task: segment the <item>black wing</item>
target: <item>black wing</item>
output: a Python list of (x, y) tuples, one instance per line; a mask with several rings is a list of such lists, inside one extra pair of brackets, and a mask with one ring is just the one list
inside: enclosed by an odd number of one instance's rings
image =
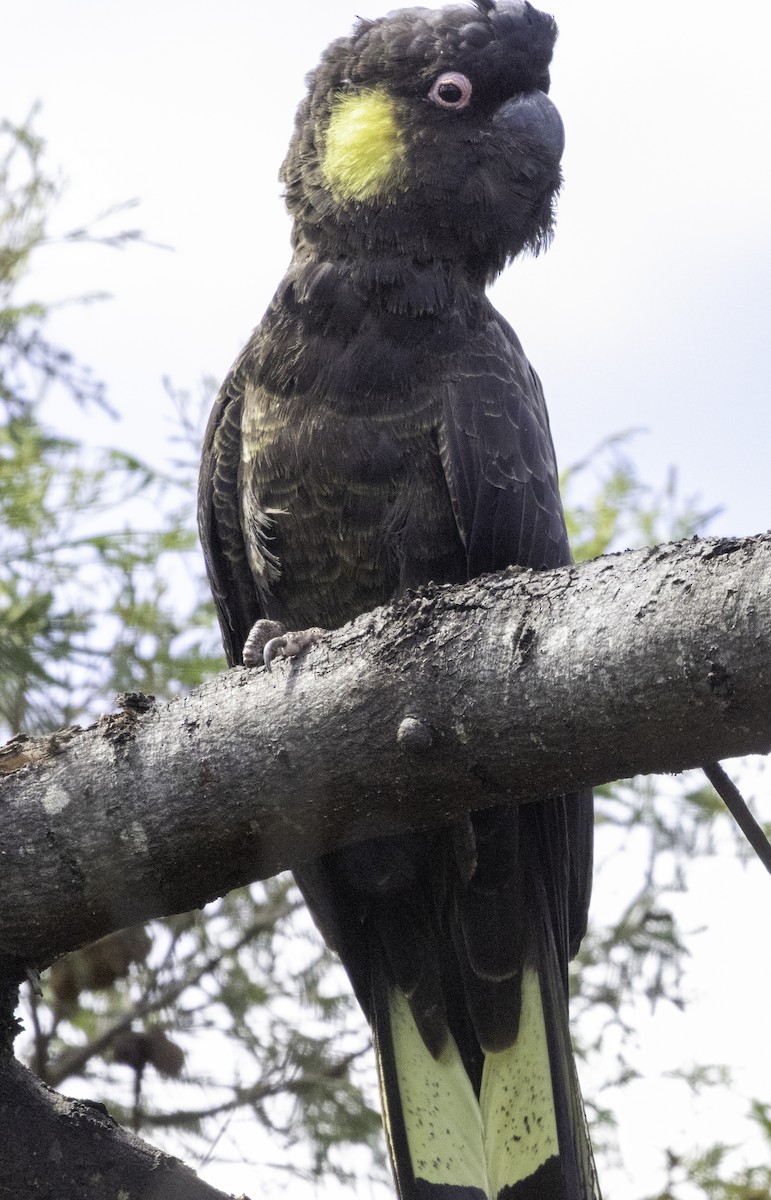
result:
[(514, 332), (490, 305), (476, 335), (464, 345), (461, 365), (447, 390), (440, 441), (443, 464), (461, 538), (466, 548), (469, 576), (502, 569), (512, 564), (539, 569), (556, 567), (571, 562), (548, 417), (540, 382), (527, 359)]
[[(465, 546), (469, 577), (513, 565), (547, 570), (572, 562), (559, 490), (557, 466), (541, 384), (512, 329), (489, 304), (475, 336), (464, 346), (461, 365), (447, 389), (440, 438), (440, 452), (461, 538)], [(585, 932), (592, 876), (593, 804), (590, 790), (580, 794), (519, 809), (523, 850), (541, 865), (563, 972)], [(472, 887), (466, 916), (468, 923), (481, 922), (477, 937), (469, 927), (468, 940), (484, 945), (490, 936), (483, 901), (475, 912)], [(499, 813), (498, 821), (516, 821), (516, 810)], [(506, 834), (499, 827), (493, 839), (502, 845)], [(481, 896), (486, 880), (479, 878)], [(473, 823), (484, 824), (478, 815)]]
[(241, 468), (241, 419), (248, 376), (246, 365), (247, 348), (224, 382), (217, 397), (205, 432), (198, 495), (198, 513), (199, 533), (229, 666), (241, 664), (243, 647), (251, 627), (263, 614), (257, 585), (253, 576), (242, 528), (239, 479)]

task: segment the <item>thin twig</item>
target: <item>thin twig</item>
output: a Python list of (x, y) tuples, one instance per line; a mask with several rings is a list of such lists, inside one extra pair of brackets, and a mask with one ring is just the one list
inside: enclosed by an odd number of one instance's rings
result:
[(708, 779), (726, 806), (767, 871), (771, 872), (771, 845), (762, 828), (752, 815), (740, 792), (719, 763), (715, 762), (707, 765), (702, 768)]

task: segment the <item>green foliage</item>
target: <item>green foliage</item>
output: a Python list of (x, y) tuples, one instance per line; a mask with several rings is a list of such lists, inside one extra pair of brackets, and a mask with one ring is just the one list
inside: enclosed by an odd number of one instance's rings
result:
[[(685, 1200), (694, 1194), (694, 1188), (707, 1200), (771, 1200), (771, 1166), (766, 1155), (763, 1163), (752, 1166), (740, 1165), (737, 1161), (737, 1147), (720, 1143), (685, 1157), (669, 1153), (667, 1164), (667, 1182), (663, 1190), (650, 1200)], [(771, 1151), (771, 1130), (768, 1107), (754, 1101), (750, 1116), (760, 1127)]]
[[(67, 354), (53, 346), (44, 334), (51, 307), (42, 302), (17, 303), (14, 294), (35, 253), (48, 244), (47, 215), (59, 189), (42, 171), (42, 144), (28, 123), (19, 128), (0, 122), (0, 528), (0, 730), (33, 732), (67, 724), (111, 705), (115, 692), (134, 690), (163, 694), (194, 685), (222, 662), (214, 636), (213, 610), (202, 581), (193, 522), (194, 471), (181, 463), (164, 476), (119, 449), (92, 450), (47, 428), (40, 416), (41, 401), (52, 389), (80, 405), (103, 402), (103, 388)], [(115, 246), (137, 238), (136, 230), (91, 239)], [(63, 239), (78, 244), (91, 235), (81, 228)], [(173, 589), (174, 577), (191, 587)]]
[(630, 430), (605, 439), (584, 459), (566, 469), (562, 474), (560, 483), (566, 510), (566, 517), (573, 554), (577, 561), (584, 561), (614, 551), (689, 537), (702, 532), (719, 509), (703, 510), (696, 498), (681, 498), (678, 492), (677, 471), (672, 467), (663, 488), (655, 490), (640, 480), (626, 449), (636, 433)]
[[(220, 661), (212, 643), (212, 612), (193, 561), (196, 546), (185, 481), (158, 477), (145, 465), (117, 450), (92, 451), (46, 430), (37, 417), (35, 407), (29, 404), (20, 416), (8, 416), (0, 427), (0, 522), (5, 530), (0, 558), (0, 660), (5, 666), (0, 683), (0, 721), (9, 730), (31, 732), (67, 724), (111, 705), (115, 692), (134, 690), (160, 694), (195, 684)], [(198, 576), (192, 605), (171, 594), (170, 580), (187, 558), (187, 578)], [(147, 517), (149, 527), (130, 526), (123, 515), (132, 508)]]
[[(95, 402), (104, 404), (104, 384), (94, 379), (88, 368), (76, 362), (68, 351), (52, 343), (45, 334), (45, 323), (53, 305), (38, 300), (22, 301), (17, 298), (18, 283), (31, 271), (34, 253), (52, 242), (47, 223), (63, 188), (60, 180), (50, 177), (44, 167), (44, 141), (34, 132), (35, 110), (20, 126), (0, 118), (0, 401), (8, 413), (17, 415), (38, 400), (50, 384), (59, 384), (79, 403)], [(103, 225), (134, 202), (104, 212), (89, 226), (67, 231), (57, 240), (72, 244), (90, 241), (119, 249), (142, 238), (138, 229), (105, 230)], [(69, 303), (102, 299), (101, 294), (76, 297)]]

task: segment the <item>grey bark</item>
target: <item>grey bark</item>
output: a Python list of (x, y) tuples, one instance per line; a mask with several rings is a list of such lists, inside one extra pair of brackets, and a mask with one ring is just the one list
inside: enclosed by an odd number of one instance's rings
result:
[(435, 826), (464, 811), (502, 801), (523, 802), (639, 773), (673, 772), (725, 757), (769, 751), (771, 743), (771, 534), (752, 539), (697, 540), (617, 555), (547, 573), (509, 572), (452, 588), (429, 587), (334, 632), (299, 660), (275, 664), (273, 671), (234, 669), (171, 705), (125, 701), (123, 713), (105, 718), (89, 730), (9, 743), (0, 768), (0, 905), (0, 954), (9, 969), (45, 965), (64, 952), (125, 925), (203, 905), (228, 890), (359, 839), (405, 827)]
[(124, 1130), (107, 1113), (103, 1106), (67, 1098), (42, 1084), (9, 1055), (0, 1062), (0, 1129), (3, 1133), (0, 1154), (0, 1200), (110, 1200), (228, 1200), (226, 1194), (197, 1178), (191, 1169)]

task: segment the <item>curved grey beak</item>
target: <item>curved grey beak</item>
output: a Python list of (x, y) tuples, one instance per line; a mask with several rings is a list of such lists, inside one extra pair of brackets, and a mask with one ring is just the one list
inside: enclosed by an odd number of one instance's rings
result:
[(564, 150), (565, 142), (564, 126), (558, 110), (543, 91), (533, 91), (512, 98), (500, 106), (493, 115), (493, 124), (505, 127), (507, 131), (521, 136), (533, 153), (558, 165)]

